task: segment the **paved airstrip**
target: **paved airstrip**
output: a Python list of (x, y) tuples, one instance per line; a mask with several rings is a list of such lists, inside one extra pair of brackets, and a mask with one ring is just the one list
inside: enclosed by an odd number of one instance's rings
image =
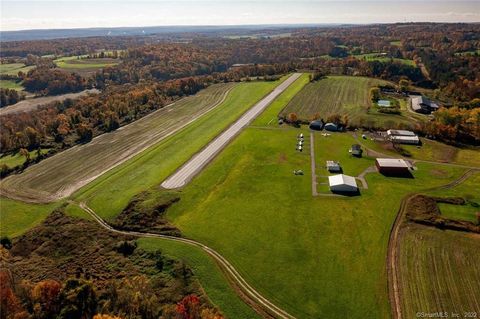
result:
[(162, 183), (162, 187), (169, 189), (173, 189), (182, 187), (185, 185), (198, 173), (245, 127), (262, 112), (264, 111), (267, 106), (295, 81), (300, 77), (301, 73), (296, 73), (292, 75), (269, 94), (255, 105), (225, 131), (218, 136), (201, 151), (192, 158), (173, 174)]

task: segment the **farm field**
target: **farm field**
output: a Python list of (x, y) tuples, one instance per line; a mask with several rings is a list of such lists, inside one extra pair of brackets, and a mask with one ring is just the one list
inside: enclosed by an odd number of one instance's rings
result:
[(400, 58), (393, 58), (385, 56), (383, 56), (377, 53), (369, 53), (367, 54), (354, 55), (355, 58), (359, 59), (363, 59), (367, 61), (371, 61), (388, 62), (392, 61), (401, 63), (409, 66), (416, 67), (416, 63), (412, 60)]
[(404, 229), (400, 245), (400, 277), (402, 300), (402, 312), (405, 318), (415, 318), (417, 312), (433, 313), (438, 312), (459, 313), (461, 317), (470, 312), (480, 313), (480, 270), (480, 236), (461, 232), (449, 231), (443, 231), (432, 227), (410, 224)]
[(325, 119), (330, 115), (335, 114), (348, 114), (350, 123), (354, 123), (358, 124), (362, 122), (367, 123), (383, 125), (385, 123), (402, 123), (406, 125), (410, 125), (411, 121), (406, 115), (406, 111), (399, 115), (392, 115), (380, 113), (373, 108), (369, 96), (369, 89), (374, 86), (387, 84), (388, 82), (376, 79), (363, 77), (339, 76), (328, 76), (327, 78), (314, 82), (308, 84), (295, 96), (281, 113), (283, 117), (292, 112), (297, 114), (300, 119), (309, 121), (316, 114)]
[(82, 75), (87, 75), (92, 73), (100, 69), (107, 67), (116, 65), (122, 62), (118, 59), (108, 58), (92, 58), (88, 59), (83, 56), (78, 57), (76, 56), (72, 56), (70, 57), (64, 57), (57, 59), (53, 61), (57, 67), (66, 71), (78, 73)]
[(24, 87), (19, 83), (15, 81), (11, 80), (0, 80), (0, 88), (9, 89), (14, 89), (18, 91), (20, 91), (24, 90)]
[[(231, 261), (246, 279), (268, 298), (297, 317), (320, 317), (385, 318), (390, 316), (390, 309), (388, 304), (385, 260), (389, 231), (402, 197), (409, 192), (445, 183), (460, 175), (463, 169), (445, 166), (439, 168), (429, 164), (420, 164), (414, 179), (388, 178), (375, 173), (367, 175), (369, 190), (362, 190), (361, 196), (346, 198), (311, 196), (309, 144), (302, 153), (295, 151), (296, 137), (302, 131), (308, 137), (307, 129), (272, 128), (253, 126), (246, 130), (226, 149), (195, 179), (181, 191), (181, 200), (169, 209), (168, 217), (186, 236), (200, 241), (214, 248)], [(340, 159), (345, 167), (358, 170), (356, 159), (342, 157), (354, 141), (352, 136), (345, 134), (336, 134), (315, 144), (318, 153), (324, 151), (332, 159)], [(291, 173), (295, 169), (302, 169), (306, 175), (296, 176)], [(363, 166), (373, 165), (373, 159), (366, 158)], [(432, 177), (433, 170), (441, 170), (444, 174)], [(322, 141), (336, 146), (322, 145)]]
[(141, 119), (110, 133), (103, 134), (87, 144), (76, 146), (29, 167), (21, 174), (8, 177), (0, 184), (2, 191), (10, 192), (21, 198), (29, 199), (35, 201), (53, 201), (69, 195), (107, 170), (112, 166), (119, 164), (168, 135), (174, 130), (179, 128), (211, 109), (221, 102), (231, 88), (232, 84), (211, 86), (194, 96), (183, 99), (174, 104), (165, 107)]
[(7, 64), (0, 64), (0, 74), (3, 75), (11, 75), (16, 76), (20, 71), (24, 73), (26, 73), (30, 70), (34, 68), (36, 66), (26, 66), (25, 64), (21, 63), (9, 63)]
[(6, 107), (0, 108), (0, 115), (22, 112), (27, 112), (35, 109), (41, 106), (52, 102), (59, 101), (63, 101), (67, 99), (73, 99), (88, 95), (89, 94), (95, 94), (100, 92), (96, 89), (92, 89), (74, 93), (68, 93), (60, 95), (48, 96), (32, 98), (28, 98), (17, 103)]

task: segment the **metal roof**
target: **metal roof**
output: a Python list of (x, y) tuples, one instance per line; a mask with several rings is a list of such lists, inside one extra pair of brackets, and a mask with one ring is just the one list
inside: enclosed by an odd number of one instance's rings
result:
[(384, 167), (406, 168), (410, 168), (410, 164), (406, 161), (403, 159), (382, 158), (381, 158), (377, 158), (376, 160), (379, 165), (379, 166)]
[(387, 130), (387, 132), (388, 135), (407, 136), (416, 136), (416, 135), (413, 131), (403, 130), (398, 130), (391, 129)]
[(354, 177), (342, 174), (338, 174), (338, 175), (329, 176), (329, 185), (332, 186), (343, 185), (347, 185), (353, 187), (357, 187), (357, 185), (356, 181)]

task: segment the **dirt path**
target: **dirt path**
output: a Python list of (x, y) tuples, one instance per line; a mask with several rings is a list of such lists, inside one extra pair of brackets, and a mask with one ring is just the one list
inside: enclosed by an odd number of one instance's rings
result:
[(60, 95), (40, 97), (32, 98), (28, 98), (15, 104), (1, 108), (0, 109), (0, 115), (4, 115), (9, 114), (23, 112), (28, 112), (37, 108), (43, 105), (50, 103), (54, 101), (63, 101), (67, 99), (73, 99), (88, 95), (89, 94), (96, 94), (101, 92), (97, 89), (92, 89), (74, 93), (69, 93)]
[(115, 229), (106, 222), (84, 203), (77, 204), (86, 212), (90, 215), (105, 229), (112, 232), (138, 237), (151, 238), (159, 238), (183, 243), (200, 248), (212, 258), (213, 258), (225, 275), (229, 283), (243, 301), (253, 308), (256, 312), (264, 318), (271, 318), (294, 319), (295, 317), (291, 315), (271, 302), (260, 294), (260, 293), (247, 283), (245, 279), (241, 276), (231, 263), (226, 260), (223, 256), (211, 248), (199, 242), (190, 239), (178, 237), (143, 232), (125, 231)]
[[(399, 266), (399, 259), (401, 236), (400, 230), (405, 219), (407, 205), (410, 199), (419, 193), (413, 193), (415, 194), (410, 194), (403, 198), (401, 202), (400, 207), (390, 232), (387, 255), (387, 272), (388, 280), (389, 298), (392, 310), (393, 319), (402, 319), (401, 294), (399, 286), (399, 274), (398, 270)], [(480, 169), (474, 168), (469, 168), (462, 176), (447, 184), (440, 186), (423, 190), (422, 192), (444, 189), (448, 189), (457, 186), (474, 174), (480, 171)]]

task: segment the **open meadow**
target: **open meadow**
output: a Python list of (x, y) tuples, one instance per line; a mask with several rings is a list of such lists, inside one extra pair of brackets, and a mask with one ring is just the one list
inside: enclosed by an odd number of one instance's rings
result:
[(13, 194), (17, 197), (39, 202), (52, 201), (69, 195), (95, 178), (113, 166), (119, 164), (135, 155), (213, 108), (221, 103), (233, 85), (228, 83), (209, 87), (194, 96), (188, 97), (161, 109), (129, 125), (122, 127), (114, 132), (103, 134), (86, 144), (73, 147), (26, 169), (22, 174), (11, 176), (2, 181), (0, 185), (2, 191)]
[(10, 75), (15, 76), (20, 72), (26, 73), (30, 70), (34, 68), (36, 66), (27, 66), (23, 63), (8, 63), (6, 64), (0, 64), (0, 74), (3, 75)]
[(411, 124), (411, 120), (407, 115), (407, 111), (403, 110), (400, 114), (386, 114), (378, 112), (372, 104), (369, 95), (370, 88), (380, 85), (385, 85), (389, 83), (385, 81), (377, 79), (363, 77), (341, 76), (329, 76), (323, 79), (310, 83), (292, 99), (281, 113), (282, 116), (286, 116), (290, 113), (296, 113), (299, 119), (306, 121), (310, 120), (317, 116), (325, 120), (329, 116), (335, 114), (343, 115), (347, 114), (349, 118), (349, 122), (356, 125), (362, 124), (368, 124), (372, 126), (380, 126), (386, 123), (401, 123), (407, 126)]
[(18, 91), (20, 91), (24, 90), (24, 88), (21, 84), (21, 83), (16, 81), (10, 80), (0, 80), (0, 88), (7, 89), (14, 89)]
[(91, 74), (96, 71), (103, 68), (117, 65), (121, 62), (120, 59), (108, 58), (87, 58), (83, 56), (72, 56), (70, 57), (65, 57), (59, 58), (53, 61), (57, 67), (65, 71), (78, 73), (85, 76)]

